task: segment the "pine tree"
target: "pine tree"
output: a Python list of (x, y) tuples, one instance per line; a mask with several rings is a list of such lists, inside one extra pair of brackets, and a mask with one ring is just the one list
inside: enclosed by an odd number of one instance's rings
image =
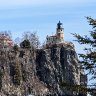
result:
[(24, 40), (24, 41), (20, 43), (20, 47), (23, 48), (30, 48), (31, 47), (30, 44), (29, 40)]
[(90, 36), (85, 35), (87, 36), (82, 36), (78, 34), (74, 33), (73, 36), (77, 38), (76, 39), (75, 41), (76, 41), (80, 44), (84, 44), (90, 46), (84, 49), (85, 53), (86, 54), (79, 54), (79, 55), (81, 59), (80, 58), (80, 63), (81, 63), (84, 69), (88, 70), (89, 74), (93, 75), (92, 76), (91, 80), (92, 79), (96, 79), (96, 20), (90, 17), (86, 17), (88, 21), (89, 25), (93, 26), (92, 27), (92, 31), (90, 31)]

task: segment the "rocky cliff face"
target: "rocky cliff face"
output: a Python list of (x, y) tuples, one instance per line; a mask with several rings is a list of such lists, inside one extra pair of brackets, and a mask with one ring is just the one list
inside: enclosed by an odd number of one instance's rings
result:
[(30, 94), (34, 95), (35, 96), (60, 96), (72, 95), (74, 96), (74, 92), (72, 91), (70, 91), (64, 87), (62, 85), (63, 82), (70, 84), (75, 84), (79, 85), (81, 81), (80, 80), (80, 70), (77, 55), (74, 48), (73, 44), (69, 43), (62, 43), (64, 44), (59, 44), (53, 45), (49, 47), (47, 46), (46, 48), (34, 50), (28, 49), (19, 49), (19, 51), (14, 51), (13, 49), (5, 50), (0, 50), (0, 90), (0, 96), (27, 96)]

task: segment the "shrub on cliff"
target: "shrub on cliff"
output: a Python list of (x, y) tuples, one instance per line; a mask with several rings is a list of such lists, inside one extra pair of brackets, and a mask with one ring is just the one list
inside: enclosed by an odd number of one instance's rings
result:
[(30, 44), (29, 40), (24, 40), (24, 41), (20, 43), (20, 47), (23, 48), (30, 48), (31, 47)]
[(16, 43), (13, 47), (13, 48), (15, 52), (18, 51), (18, 45)]
[(21, 79), (21, 75), (20, 70), (18, 64), (15, 68), (15, 72), (16, 72), (14, 76), (14, 82), (16, 85), (20, 85)]
[(35, 48), (35, 49), (40, 47), (40, 43), (39, 38), (36, 32), (24, 32), (23, 37), (22, 39), (25, 40), (29, 40), (31, 48)]

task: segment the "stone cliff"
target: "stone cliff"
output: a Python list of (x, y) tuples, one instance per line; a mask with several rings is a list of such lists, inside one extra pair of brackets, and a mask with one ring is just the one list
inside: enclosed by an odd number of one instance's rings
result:
[[(35, 96), (66, 96), (68, 95), (75, 96), (73, 95), (78, 93), (75, 93), (71, 90), (69, 90), (61, 85), (64, 82), (70, 84), (80, 85), (81, 84), (81, 80), (80, 65), (79, 66), (77, 55), (75, 51), (74, 46), (72, 43), (64, 43), (62, 44), (55, 44), (49, 47), (48, 45), (46, 48), (45, 48), (33, 50), (34, 49), (20, 49), (20, 47), (18, 51), (15, 51), (14, 49), (0, 50), (0, 96), (27, 96), (30, 94), (34, 95)], [(85, 82), (84, 80), (83, 82)]]

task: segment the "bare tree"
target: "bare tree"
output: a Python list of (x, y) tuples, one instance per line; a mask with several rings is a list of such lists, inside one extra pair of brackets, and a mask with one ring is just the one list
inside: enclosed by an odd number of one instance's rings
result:
[(1, 31), (0, 34), (0, 36), (5, 36), (10, 38), (11, 39), (12, 39), (12, 35), (10, 31)]
[(15, 44), (19, 46), (21, 41), (21, 38), (17, 37), (14, 41)]
[[(1, 31), (0, 34), (0, 47), (3, 48), (7, 47), (9, 45), (4, 42), (4, 41), (6, 38), (10, 40), (8, 41), (12, 40), (12, 36), (10, 31)], [(11, 41), (10, 44), (12, 43)]]
[(26, 31), (28, 32), (24, 32), (22, 37), (22, 41), (27, 40), (29, 40), (29, 37), (31, 33), (30, 31)]
[(44, 48), (42, 49), (46, 48), (46, 39), (42, 44), (40, 48)]
[(32, 49), (32, 47), (35, 48), (39, 48), (40, 44), (39, 38), (36, 32), (32, 32), (28, 31), (29, 32), (24, 32), (22, 40), (24, 41), (25, 40), (29, 40), (31, 47)]
[(34, 32), (30, 34), (29, 39), (31, 46), (32, 46), (36, 48), (38, 48), (40, 44), (39, 39), (39, 37), (38, 37), (36, 32)]

